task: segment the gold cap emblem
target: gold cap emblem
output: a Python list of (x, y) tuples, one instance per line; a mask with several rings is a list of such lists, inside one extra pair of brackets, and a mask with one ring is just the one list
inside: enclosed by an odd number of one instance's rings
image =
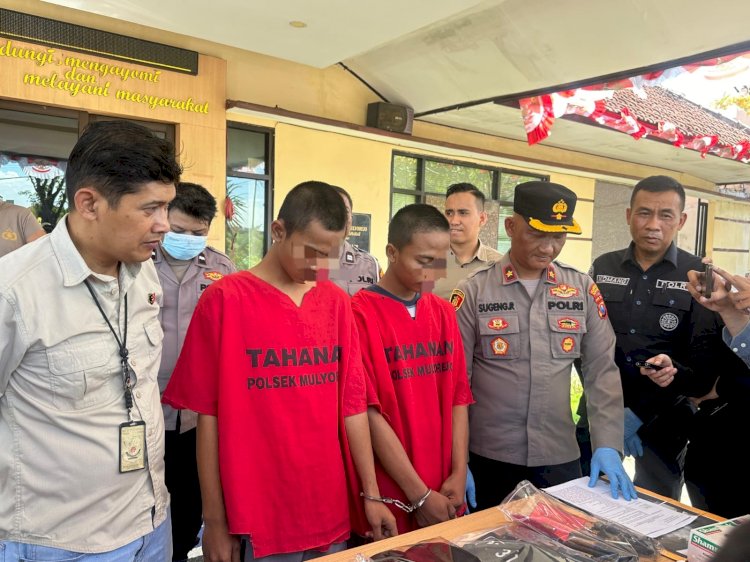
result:
[(561, 220), (566, 215), (562, 214), (567, 211), (568, 207), (567, 203), (562, 199), (561, 199), (551, 207), (554, 214), (555, 215), (551, 215), (558, 220)]

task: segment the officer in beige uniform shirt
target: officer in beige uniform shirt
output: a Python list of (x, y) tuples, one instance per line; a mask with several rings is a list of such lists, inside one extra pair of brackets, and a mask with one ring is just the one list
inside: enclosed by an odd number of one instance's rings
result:
[(0, 196), (0, 257), (1, 257), (22, 246), (44, 235), (45, 232), (30, 210), (26, 208), (6, 202)]
[[(176, 195), (169, 206), (170, 229), (152, 256), (164, 292), (159, 316), (164, 333), (163, 350), (158, 377), (160, 392), (165, 390), (181, 350), (193, 312), (203, 291), (211, 284), (236, 270), (234, 265), (226, 255), (206, 245), (209, 227), (217, 211), (216, 199), (204, 187), (193, 183), (182, 182), (177, 185)], [(202, 523), (202, 508), (196, 460), (196, 436), (197, 414), (189, 410), (177, 410), (164, 403), (166, 483), (172, 499), (172, 521), (173, 561), (187, 560), (188, 552), (197, 544), (197, 536)]]
[(181, 172), (171, 143), (154, 136), (148, 129), (127, 121), (94, 122), (85, 130), (69, 157), (66, 181), (71, 210), (49, 235), (0, 259), (0, 555), (4, 562), (27, 560), (100, 560), (169, 562), (171, 558), (169, 499), (164, 480), (164, 428), (157, 378), (163, 336), (158, 317), (162, 291), (150, 255), (168, 229), (167, 210)]
[(487, 221), (487, 214), (485, 210), (485, 196), (477, 187), (470, 183), (456, 183), (447, 189), (444, 213), (449, 222), (451, 247), (446, 266), (446, 277), (437, 280), (433, 292), (441, 298), (448, 299), (461, 280), (466, 278), (472, 272), (500, 259), (503, 255), (496, 250), (483, 244), (479, 238), (480, 229)]
[(476, 484), (477, 502), (480, 509), (496, 505), (524, 478), (541, 487), (557, 484), (582, 475), (570, 404), (571, 367), (575, 358), (582, 357), (588, 398), (592, 438), (596, 449), (590, 485), (595, 484), (600, 471), (610, 478), (613, 497), (635, 498), (634, 488), (622, 466), (620, 454), (623, 442), (623, 401), (619, 373), (613, 359), (615, 339), (600, 292), (589, 276), (556, 261), (568, 233), (578, 234), (582, 231), (573, 217), (577, 196), (560, 184), (535, 181), (516, 186), (513, 215), (504, 221), (511, 243), (510, 252), (496, 264), (480, 270), (458, 285), (452, 296), (462, 334), (472, 390), (477, 402), (470, 408), (470, 465)]

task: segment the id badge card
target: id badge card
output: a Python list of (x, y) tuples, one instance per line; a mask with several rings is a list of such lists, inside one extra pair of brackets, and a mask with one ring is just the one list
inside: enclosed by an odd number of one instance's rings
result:
[(119, 450), (120, 454), (119, 467), (120, 473), (128, 472), (145, 468), (145, 450), (146, 446), (145, 441), (146, 427), (144, 421), (133, 421), (124, 423), (119, 426)]

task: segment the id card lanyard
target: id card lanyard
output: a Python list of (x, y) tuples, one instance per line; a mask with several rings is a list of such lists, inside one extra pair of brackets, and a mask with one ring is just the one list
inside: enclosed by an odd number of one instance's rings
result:
[(129, 421), (119, 425), (120, 443), (120, 473), (145, 468), (145, 422), (134, 420), (132, 415), (133, 401), (131, 372), (128, 362), (127, 336), (128, 330), (128, 299), (126, 293), (124, 297), (124, 320), (123, 324), (122, 341), (119, 337), (103, 309), (89, 281), (83, 280), (117, 344), (120, 356), (125, 404)]

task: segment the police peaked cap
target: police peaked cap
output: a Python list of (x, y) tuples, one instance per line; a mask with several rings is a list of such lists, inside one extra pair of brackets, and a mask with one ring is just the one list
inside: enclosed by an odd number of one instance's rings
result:
[(543, 232), (581, 234), (581, 227), (573, 218), (577, 197), (573, 191), (559, 184), (540, 181), (532, 181), (519, 184), (515, 187), (514, 202), (514, 212), (524, 217), (532, 228)]

